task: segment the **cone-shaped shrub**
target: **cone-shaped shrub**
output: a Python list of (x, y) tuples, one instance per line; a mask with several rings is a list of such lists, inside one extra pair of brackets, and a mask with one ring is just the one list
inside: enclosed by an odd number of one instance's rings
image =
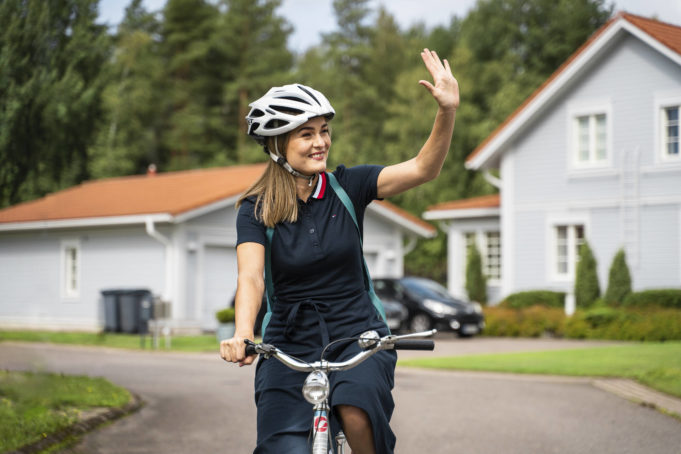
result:
[(589, 308), (600, 297), (600, 290), (597, 273), (597, 263), (594, 257), (591, 249), (586, 241), (581, 247), (579, 253), (579, 260), (576, 271), (575, 288), (574, 287), (576, 304), (578, 308)]
[(605, 302), (609, 305), (621, 305), (624, 301), (627, 295), (631, 294), (631, 276), (626, 262), (626, 258), (624, 249), (620, 249), (615, 256), (611, 265), (609, 272), (608, 285), (604, 297)]
[(475, 244), (471, 244), (468, 248), (467, 254), (466, 275), (466, 281), (465, 286), (470, 300), (485, 303), (487, 299), (486, 290), (486, 279), (483, 273), (481, 256)]

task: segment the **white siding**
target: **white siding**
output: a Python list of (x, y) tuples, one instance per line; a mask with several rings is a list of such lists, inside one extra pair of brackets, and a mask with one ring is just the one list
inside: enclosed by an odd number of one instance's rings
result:
[[(625, 245), (635, 268), (632, 272), (635, 289), (665, 286), (678, 286), (681, 266), (679, 258), (679, 212), (681, 205), (681, 165), (656, 160), (656, 137), (655, 110), (660, 98), (672, 93), (681, 93), (681, 68), (637, 39), (626, 34), (600, 61), (594, 63), (588, 73), (573, 81), (542, 115), (517, 138), (502, 157), (502, 169), (512, 169), (512, 181), (502, 174), (504, 185), (502, 214), (513, 216), (511, 242), (504, 241), (505, 252), (513, 249), (513, 278), (504, 289), (505, 293), (534, 288), (551, 288), (568, 291), (572, 288), (573, 282), (556, 282), (550, 278), (548, 224), (558, 216), (582, 216), (589, 220), (586, 236), (596, 256), (602, 289), (606, 288), (608, 269), (617, 249)], [(612, 148), (611, 165), (605, 169), (590, 171), (575, 170), (571, 166), (571, 113), (588, 106), (608, 106)], [(626, 158), (633, 158), (628, 169), (624, 167)]]
[[(146, 235), (142, 226), (138, 228), (68, 230), (26, 234), (14, 233), (4, 233), (0, 238), (0, 287), (2, 294), (0, 301), (0, 323), (6, 326), (49, 327), (65, 327), (94, 330), (103, 326), (104, 318), (100, 290), (114, 288), (147, 288), (158, 294), (164, 287), (164, 247)], [(81, 255), (80, 293), (76, 298), (64, 297), (62, 293), (62, 269), (60, 245), (63, 240), (79, 240)]]

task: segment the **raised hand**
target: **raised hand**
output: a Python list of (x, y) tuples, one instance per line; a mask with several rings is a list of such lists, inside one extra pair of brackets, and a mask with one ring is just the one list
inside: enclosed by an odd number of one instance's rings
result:
[(419, 84), (423, 85), (431, 94), (437, 102), (440, 108), (444, 110), (456, 110), (459, 106), (459, 90), (458, 83), (451, 71), (448, 61), (445, 59), (441, 61), (436, 52), (425, 48), (421, 53), (422, 58), (433, 79), (433, 84), (425, 80), (420, 80)]

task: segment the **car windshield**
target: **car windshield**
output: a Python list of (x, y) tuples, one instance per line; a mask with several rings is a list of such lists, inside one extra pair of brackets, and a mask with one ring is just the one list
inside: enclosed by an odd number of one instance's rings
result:
[(422, 278), (404, 278), (400, 281), (408, 290), (420, 297), (440, 299), (453, 300), (452, 296), (447, 291), (444, 287), (437, 282)]

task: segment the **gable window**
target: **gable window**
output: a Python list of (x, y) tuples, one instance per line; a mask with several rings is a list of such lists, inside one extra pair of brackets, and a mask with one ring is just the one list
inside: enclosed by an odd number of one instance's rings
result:
[(580, 115), (575, 117), (574, 124), (575, 133), (574, 159), (575, 165), (579, 167), (600, 166), (606, 164), (608, 160), (608, 132), (607, 117), (605, 113), (600, 113), (596, 114)]
[(680, 107), (678, 106), (671, 106), (663, 108), (662, 119), (662, 151), (663, 159), (670, 160), (680, 159), (679, 142), (679, 113)]
[(584, 242), (584, 226), (580, 224), (576, 225), (558, 225), (554, 227), (554, 251), (553, 268), (555, 276), (561, 278), (571, 278), (575, 276), (576, 265), (579, 259), (579, 249)]
[(77, 241), (64, 241), (62, 244), (62, 293), (65, 298), (74, 298), (79, 296), (80, 290), (80, 281), (81, 255), (80, 246)]

